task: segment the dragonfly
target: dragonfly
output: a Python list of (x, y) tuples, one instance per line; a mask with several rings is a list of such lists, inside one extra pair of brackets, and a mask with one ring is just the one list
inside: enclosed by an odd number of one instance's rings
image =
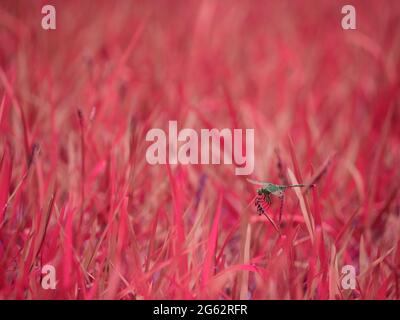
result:
[(314, 184), (294, 184), (284, 185), (274, 184), (269, 182), (265, 182), (249, 179), (246, 180), (254, 185), (258, 185), (262, 187), (257, 189), (257, 195), (254, 202), (257, 209), (257, 213), (260, 215), (262, 214), (268, 218), (268, 219), (274, 226), (277, 229), (276, 225), (271, 218), (267, 215), (266, 210), (272, 205), (272, 200), (271, 196), (275, 196), (280, 198), (280, 202), (279, 225), (281, 220), (284, 202), (284, 197), (286, 189), (290, 188), (301, 187), (314, 187)]

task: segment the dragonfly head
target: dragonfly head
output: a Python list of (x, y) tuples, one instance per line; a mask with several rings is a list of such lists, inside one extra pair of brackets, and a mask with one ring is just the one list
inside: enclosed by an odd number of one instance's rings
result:
[(259, 195), (263, 195), (263, 188), (259, 188), (258, 190), (257, 188), (257, 194)]

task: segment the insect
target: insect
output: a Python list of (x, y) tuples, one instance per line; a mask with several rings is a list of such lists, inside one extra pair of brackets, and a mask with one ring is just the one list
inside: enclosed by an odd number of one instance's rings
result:
[(263, 182), (250, 179), (247, 179), (250, 183), (262, 186), (261, 188), (257, 189), (257, 195), (254, 202), (257, 209), (257, 213), (260, 215), (262, 214), (266, 216), (274, 226), (276, 228), (277, 228), (275, 224), (270, 217), (266, 214), (266, 210), (271, 206), (272, 202), (271, 195), (276, 196), (280, 198), (280, 203), (279, 224), (281, 221), (282, 213), (284, 201), (284, 193), (288, 188), (301, 187), (313, 187), (315, 184), (308, 185), (310, 184), (302, 184), (280, 185), (267, 182)]

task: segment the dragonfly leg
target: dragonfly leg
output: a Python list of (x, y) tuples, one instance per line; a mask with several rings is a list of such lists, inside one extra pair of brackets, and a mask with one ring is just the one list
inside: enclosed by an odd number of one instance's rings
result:
[(272, 202), (269, 194), (263, 194), (265, 195), (260, 195), (256, 197), (255, 201), (255, 205), (257, 208), (257, 212), (259, 215), (264, 214), (265, 214), (265, 211), (270, 207)]
[(279, 221), (279, 225), (281, 222), (283, 209), (284, 201), (284, 193), (282, 193), (282, 196), (280, 198), (280, 206)]
[(257, 196), (255, 200), (255, 205), (257, 209), (257, 213), (260, 215), (264, 213), (264, 209), (262, 205), (263, 201), (263, 197), (261, 196)]
[(268, 194), (266, 194), (264, 198), (264, 200), (267, 204), (266, 210), (267, 209), (271, 206), (272, 201), (270, 195)]

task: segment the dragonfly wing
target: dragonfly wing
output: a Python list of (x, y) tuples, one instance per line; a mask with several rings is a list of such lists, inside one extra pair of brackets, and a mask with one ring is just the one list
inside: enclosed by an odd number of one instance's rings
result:
[(268, 185), (268, 183), (255, 180), (251, 179), (247, 179), (247, 181), (255, 185), (258, 185), (263, 186)]
[(284, 193), (283, 190), (279, 190), (281, 189), (277, 190), (270, 193), (274, 195), (276, 196), (281, 197), (282, 197)]

